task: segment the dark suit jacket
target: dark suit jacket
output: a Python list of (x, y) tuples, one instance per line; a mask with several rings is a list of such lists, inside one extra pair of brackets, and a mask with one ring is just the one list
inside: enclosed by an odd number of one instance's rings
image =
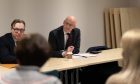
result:
[[(50, 44), (53, 51), (52, 55), (56, 57), (62, 57), (62, 53), (64, 49), (65, 51), (64, 37), (63, 26), (60, 26), (59, 28), (52, 30), (49, 34), (49, 40), (48, 40)], [(80, 29), (76, 28), (75, 28), (71, 31), (72, 37), (72, 45), (75, 47), (73, 52), (74, 54), (79, 53), (80, 45), (80, 40), (81, 40), (80, 36), (81, 38), (80, 33)]]
[(16, 59), (14, 51), (15, 43), (14, 41), (11, 33), (8, 33), (4, 35), (5, 36), (0, 37), (0, 63), (16, 63)]

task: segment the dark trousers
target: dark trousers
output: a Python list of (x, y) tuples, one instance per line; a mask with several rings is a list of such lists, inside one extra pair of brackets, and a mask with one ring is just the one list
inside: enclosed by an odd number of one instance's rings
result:
[(79, 73), (77, 78), (77, 72), (78, 74), (77, 69), (71, 69), (69, 70), (61, 71), (60, 74), (60, 78), (63, 83), (64, 84), (77, 84), (79, 81), (78, 77), (79, 79)]

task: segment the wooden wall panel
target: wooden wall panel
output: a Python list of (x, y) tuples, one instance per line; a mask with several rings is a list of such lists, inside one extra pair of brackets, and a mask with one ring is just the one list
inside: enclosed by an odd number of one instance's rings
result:
[(121, 25), (120, 12), (119, 8), (114, 8), (114, 22), (115, 34), (116, 40), (115, 38), (116, 42), (115, 41), (116, 45), (115, 47), (120, 47), (120, 42), (122, 34), (121, 30), (122, 32), (121, 27)]
[(113, 10), (114, 12), (114, 8), (110, 8), (109, 10), (110, 16), (110, 23), (111, 35), (111, 40), (112, 48), (115, 48), (116, 44), (115, 41), (116, 43), (115, 37), (116, 39), (115, 35), (114, 22), (114, 14)]
[(104, 16), (105, 26), (104, 30), (105, 28), (105, 43), (107, 47), (111, 48), (112, 47), (111, 40), (111, 32), (110, 25), (110, 21), (109, 17), (110, 19), (109, 14), (110, 16), (109, 11), (107, 8), (104, 13)]
[(106, 41), (105, 39), (106, 42), (105, 42), (107, 46), (110, 46), (108, 47), (112, 48), (120, 47), (120, 42), (122, 34), (126, 31), (132, 28), (140, 28), (140, 8), (109, 8), (109, 9), (105, 11), (105, 37)]
[(140, 28), (140, 8), (120, 8), (121, 24), (122, 32), (124, 33), (126, 31), (132, 28)]

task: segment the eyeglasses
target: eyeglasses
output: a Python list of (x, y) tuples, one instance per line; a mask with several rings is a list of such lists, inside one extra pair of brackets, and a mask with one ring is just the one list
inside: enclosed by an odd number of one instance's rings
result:
[(25, 29), (13, 28), (12, 29), (16, 32), (20, 31), (22, 34), (25, 30)]
[(75, 24), (74, 23), (70, 23), (66, 21), (65, 22), (64, 24), (72, 28), (75, 28)]
[(69, 27), (73, 27), (73, 24), (71, 24), (67, 22), (65, 22), (65, 24), (71, 26)]

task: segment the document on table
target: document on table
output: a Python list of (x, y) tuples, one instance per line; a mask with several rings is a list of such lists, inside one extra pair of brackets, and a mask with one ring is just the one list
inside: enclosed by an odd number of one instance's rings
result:
[(93, 57), (97, 56), (97, 54), (85, 53), (80, 53), (78, 54), (73, 54), (73, 58), (84, 57), (84, 58)]

